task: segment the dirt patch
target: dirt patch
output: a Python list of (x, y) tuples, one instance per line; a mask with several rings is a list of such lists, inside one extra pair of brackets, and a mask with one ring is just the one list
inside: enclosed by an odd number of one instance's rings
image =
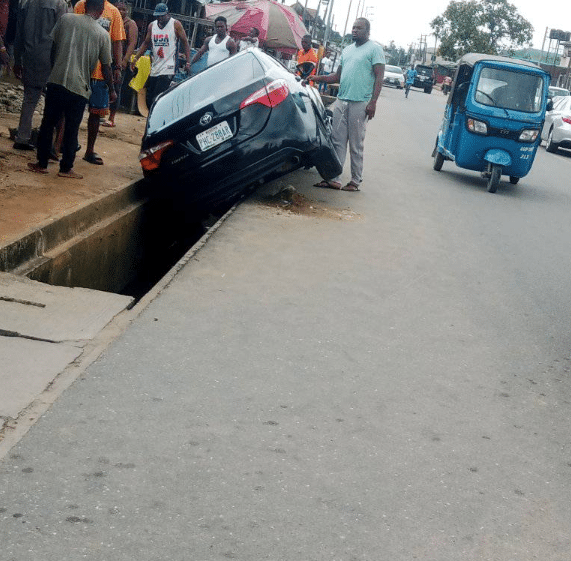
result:
[[(146, 119), (139, 116), (121, 113), (116, 114), (116, 128), (101, 128), (95, 147), (96, 152), (104, 159), (104, 165), (100, 166), (83, 161), (87, 133), (86, 129), (87, 111), (80, 128), (79, 139), (82, 149), (78, 152), (74, 167), (76, 171), (84, 176), (82, 180), (57, 177), (58, 163), (49, 164), (49, 175), (41, 175), (28, 171), (27, 163), (37, 161), (35, 152), (13, 150), (13, 142), (10, 138), (10, 129), (17, 127), (19, 118), (19, 106), (17, 112), (6, 112), (4, 105), (4, 112), (0, 106), (0, 247), (18, 238), (31, 229), (104, 194), (113, 192), (142, 177), (138, 156)], [(33, 127), (39, 126), (41, 117), (38, 113), (34, 118)]]
[(355, 220), (360, 218), (359, 214), (347, 208), (341, 209), (327, 207), (297, 192), (293, 186), (288, 186), (281, 190), (275, 195), (259, 197), (255, 199), (257, 203), (277, 210), (279, 214), (288, 213), (307, 216), (337, 220)]

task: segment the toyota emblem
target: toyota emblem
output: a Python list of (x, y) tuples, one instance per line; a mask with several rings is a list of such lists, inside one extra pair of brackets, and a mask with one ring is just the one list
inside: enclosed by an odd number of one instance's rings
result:
[(209, 112), (207, 113), (205, 113), (200, 119), (199, 123), (203, 126), (210, 124), (213, 118), (213, 114)]

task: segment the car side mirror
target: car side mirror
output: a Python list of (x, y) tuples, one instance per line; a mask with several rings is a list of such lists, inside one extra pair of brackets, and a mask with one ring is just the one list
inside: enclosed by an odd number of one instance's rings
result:
[(552, 111), (553, 109), (553, 102), (550, 98), (547, 102), (546, 107), (546, 111)]

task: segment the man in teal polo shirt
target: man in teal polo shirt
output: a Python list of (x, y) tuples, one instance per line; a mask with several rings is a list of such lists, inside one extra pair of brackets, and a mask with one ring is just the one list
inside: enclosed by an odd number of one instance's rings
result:
[(341, 177), (328, 181), (322, 181), (315, 186), (352, 191), (359, 191), (359, 186), (362, 180), (364, 143), (367, 121), (375, 117), (377, 100), (382, 88), (385, 65), (385, 58), (383, 50), (379, 44), (369, 40), (370, 30), (370, 22), (364, 18), (358, 18), (353, 25), (352, 32), (353, 44), (344, 49), (341, 56), (341, 62), (336, 72), (332, 74), (312, 77), (313, 82), (340, 83), (338, 95), (333, 107), (333, 120), (332, 141), (340, 161), (344, 165), (348, 144), (351, 158), (351, 181), (342, 187)]

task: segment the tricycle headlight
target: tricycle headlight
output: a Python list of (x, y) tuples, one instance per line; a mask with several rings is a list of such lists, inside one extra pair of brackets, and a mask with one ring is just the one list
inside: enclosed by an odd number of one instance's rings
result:
[(539, 133), (539, 130), (535, 129), (527, 129), (522, 131), (519, 137), (519, 141), (524, 142), (528, 142), (530, 143), (535, 141), (536, 140)]
[(470, 118), (467, 121), (467, 127), (469, 131), (476, 134), (487, 135), (487, 126), (485, 122), (480, 121)]

